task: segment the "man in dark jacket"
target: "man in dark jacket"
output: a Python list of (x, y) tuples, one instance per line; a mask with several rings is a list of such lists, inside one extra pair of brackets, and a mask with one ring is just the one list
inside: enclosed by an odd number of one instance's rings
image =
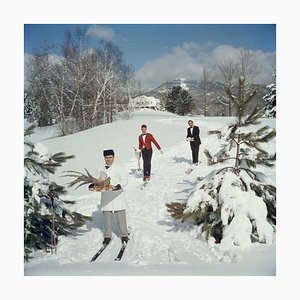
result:
[(191, 120), (188, 121), (189, 128), (187, 128), (187, 135), (186, 140), (190, 142), (190, 145), (192, 153), (192, 160), (193, 164), (198, 164), (199, 148), (201, 143), (200, 134), (200, 130), (198, 126), (194, 126), (193, 121)]

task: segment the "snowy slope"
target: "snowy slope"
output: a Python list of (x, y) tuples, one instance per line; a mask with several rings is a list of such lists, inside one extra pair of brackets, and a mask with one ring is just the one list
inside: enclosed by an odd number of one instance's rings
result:
[[(89, 192), (85, 186), (77, 190), (71, 189), (65, 199), (77, 201), (73, 208), (79, 212), (93, 216), (93, 221), (88, 223), (77, 237), (60, 237), (57, 256), (38, 251), (33, 259), (25, 265), (25, 275), (275, 275), (276, 245), (254, 244), (244, 251), (236, 247), (225, 251), (216, 244), (208, 244), (200, 240), (198, 228), (191, 223), (182, 223), (173, 220), (166, 210), (165, 203), (187, 198), (195, 188), (198, 176), (205, 176), (212, 168), (207, 166), (203, 150), (207, 148), (213, 151), (216, 146), (216, 138), (207, 135), (208, 130), (218, 129), (226, 124), (231, 122), (233, 118), (192, 117), (195, 124), (200, 126), (202, 143), (200, 150), (200, 166), (189, 175), (184, 173), (189, 167), (191, 155), (189, 145), (185, 140), (188, 117), (181, 117), (165, 112), (157, 112), (145, 110), (137, 112), (132, 119), (104, 125), (65, 137), (55, 137), (55, 131), (40, 129), (30, 139), (35, 142), (41, 141), (52, 153), (62, 151), (77, 156), (63, 165), (53, 177), (59, 183), (67, 183), (66, 178), (60, 177), (62, 171), (67, 170), (83, 171), (86, 167), (93, 175), (103, 163), (102, 150), (106, 148), (113, 148), (116, 153), (116, 162), (121, 165), (129, 181), (125, 189), (128, 204), (127, 217), (131, 232), (131, 239), (121, 262), (113, 262), (120, 247), (117, 227), (114, 223), (114, 240), (94, 264), (88, 262), (98, 249), (102, 240), (102, 214), (99, 209), (99, 194)], [(148, 131), (152, 132), (164, 151), (163, 156), (154, 148), (152, 163), (152, 179), (144, 191), (137, 188), (143, 179), (137, 171), (137, 162), (132, 148), (137, 146), (137, 137), (140, 133), (140, 126), (144, 123), (148, 125)], [(261, 169), (271, 180), (275, 185), (275, 169)], [(263, 119), (263, 123), (275, 128), (275, 120)], [(268, 145), (270, 151), (275, 152), (275, 142)]]

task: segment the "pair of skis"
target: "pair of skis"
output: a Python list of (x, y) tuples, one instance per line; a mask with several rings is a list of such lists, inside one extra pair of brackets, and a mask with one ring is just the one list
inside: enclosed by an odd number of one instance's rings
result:
[(191, 174), (197, 167), (198, 165), (199, 167), (200, 163), (199, 161), (198, 163), (194, 164), (188, 169), (184, 172), (187, 174)]
[(143, 190), (149, 182), (149, 180), (148, 180), (146, 181), (145, 181), (137, 187), (140, 188), (138, 189)]
[(186, 174), (191, 174), (195, 168), (190, 167), (190, 168), (185, 171)]
[[(122, 258), (126, 248), (127, 244), (128, 243), (124, 242), (121, 247), (117, 256), (114, 260), (116, 261), (120, 261)], [(94, 262), (101, 254), (107, 247), (110, 244), (105, 244), (107, 245), (103, 245), (92, 258), (90, 262)]]

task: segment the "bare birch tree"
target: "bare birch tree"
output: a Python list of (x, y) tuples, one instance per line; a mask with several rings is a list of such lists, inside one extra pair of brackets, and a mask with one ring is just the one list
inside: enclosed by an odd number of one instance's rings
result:
[(38, 126), (45, 126), (52, 125), (52, 119), (50, 102), (51, 98), (51, 94), (49, 88), (49, 72), (51, 64), (49, 58), (49, 52), (50, 50), (48, 46), (44, 46), (40, 51), (36, 51), (31, 57), (28, 62), (28, 66), (29, 70), (27, 76), (28, 86), (26, 92), (30, 101), (34, 108), (34, 118), (37, 120)]
[[(219, 80), (224, 84), (226, 89), (232, 89), (236, 83), (236, 81), (238, 69), (237, 61), (230, 58), (226, 58), (224, 57), (222, 61), (222, 62), (217, 65), (219, 73)], [(231, 98), (229, 98), (227, 94), (219, 97), (218, 99), (221, 103), (227, 107), (228, 107), (228, 115), (231, 116), (232, 114), (232, 102)]]
[(80, 130), (86, 129), (90, 127), (89, 108), (89, 97), (91, 97), (89, 87), (94, 78), (93, 70), (90, 57), (91, 55), (87, 49), (86, 44), (86, 36), (84, 32), (80, 30), (77, 30), (74, 36), (70, 32), (66, 32), (65, 41), (63, 48), (64, 57), (66, 61), (68, 81), (68, 92), (66, 96), (70, 108), (68, 116), (70, 118), (75, 118), (78, 124)]
[(26, 101), (30, 102), (39, 126), (52, 125), (52, 121), (56, 121), (59, 125), (63, 135), (113, 121), (113, 116), (120, 110), (124, 109), (124, 105), (129, 103), (133, 74), (133, 70), (128, 67), (123, 61), (123, 55), (119, 48), (113, 44), (102, 42), (97, 49), (87, 47), (87, 37), (84, 31), (78, 30), (74, 34), (70, 32), (66, 32), (64, 41), (61, 46), (62, 56), (52, 55), (49, 47), (33, 55), (26, 69)]
[(203, 71), (202, 76), (202, 80), (200, 83), (200, 90), (201, 106), (204, 117), (205, 116), (209, 115), (209, 110), (211, 109), (210, 90), (210, 85), (213, 80), (213, 74), (212, 69), (207, 66), (208, 65), (203, 65), (202, 67)]
[(245, 79), (245, 84), (249, 84), (253, 83), (254, 76), (255, 77), (258, 73), (258, 66), (257, 61), (256, 54), (250, 50), (244, 49), (240, 49), (238, 55), (238, 76), (243, 76)]
[[(236, 90), (238, 83), (238, 78), (243, 77), (244, 79), (244, 84), (246, 91), (250, 90), (251, 86), (254, 80), (258, 73), (258, 68), (257, 59), (255, 53), (249, 50), (244, 49), (240, 49), (238, 52), (236, 57), (232, 58), (225, 58), (217, 65), (219, 81), (223, 83), (225, 87), (225, 90)], [(236, 114), (237, 107), (230, 97), (224, 92), (218, 98), (221, 104), (228, 108), (228, 115), (231, 116)]]

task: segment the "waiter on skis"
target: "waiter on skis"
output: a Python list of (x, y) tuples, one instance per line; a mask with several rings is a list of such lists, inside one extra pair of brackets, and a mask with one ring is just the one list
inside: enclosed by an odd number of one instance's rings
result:
[(188, 123), (189, 127), (187, 129), (187, 135), (186, 140), (190, 142), (190, 145), (192, 153), (192, 163), (196, 165), (200, 164), (199, 163), (198, 160), (199, 152), (199, 148), (201, 143), (200, 134), (200, 130), (198, 126), (195, 126), (192, 120), (189, 120)]
[(160, 146), (153, 136), (152, 134), (147, 132), (147, 127), (144, 123), (141, 127), (142, 134), (138, 136), (139, 149), (141, 150), (142, 154), (143, 162), (143, 166), (144, 176), (143, 181), (148, 181), (150, 180), (151, 172), (151, 162), (153, 150), (152, 149), (152, 142), (153, 142), (162, 155), (164, 153), (163, 152)]

